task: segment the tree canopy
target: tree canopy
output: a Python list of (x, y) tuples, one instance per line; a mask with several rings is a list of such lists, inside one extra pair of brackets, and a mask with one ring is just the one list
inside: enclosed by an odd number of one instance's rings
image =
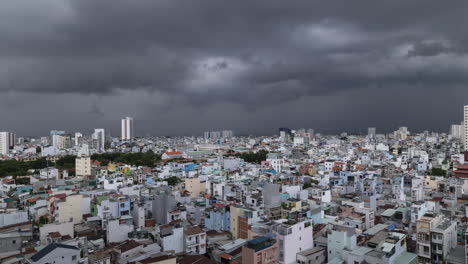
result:
[(126, 164), (138, 166), (147, 166), (151, 167), (155, 165), (155, 163), (161, 161), (161, 155), (155, 153), (150, 151), (143, 153), (142, 152), (136, 153), (111, 153), (95, 154), (91, 156), (91, 159), (99, 161), (102, 165), (106, 166), (110, 163), (117, 163), (121, 162)]
[(232, 152), (226, 155), (227, 156), (233, 156), (238, 157), (242, 159), (247, 162), (256, 163), (261, 163), (261, 162), (266, 160), (268, 153), (269, 152), (265, 150), (261, 150), (257, 152), (252, 152), (236, 153), (232, 153)]

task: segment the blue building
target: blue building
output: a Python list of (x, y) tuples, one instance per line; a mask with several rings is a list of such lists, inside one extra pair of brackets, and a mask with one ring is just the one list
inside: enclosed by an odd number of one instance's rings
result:
[(118, 208), (119, 216), (121, 216), (130, 215), (130, 211), (131, 207), (130, 204), (131, 204), (129, 196), (125, 195), (118, 198)]
[(221, 207), (220, 206), (216, 206), (210, 210), (208, 214), (205, 218), (205, 227), (211, 230), (215, 230), (230, 231), (230, 212), (229, 207), (225, 206)]

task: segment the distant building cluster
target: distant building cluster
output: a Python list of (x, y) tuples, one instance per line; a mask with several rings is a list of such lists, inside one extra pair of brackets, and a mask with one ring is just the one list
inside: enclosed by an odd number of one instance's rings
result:
[(278, 134), (270, 136), (235, 136), (231, 130), (205, 132), (203, 136), (169, 137), (134, 137), (132, 117), (121, 119), (121, 137), (110, 137), (103, 128), (97, 128), (90, 135), (54, 130), (47, 137), (33, 138), (15, 137), (14, 133), (0, 132), (0, 172), (3, 176), (0, 187), (0, 263), (64, 263), (207, 264), (218, 263), (241, 264), (344, 263), (349, 264), (468, 263), (468, 158), (466, 129), (468, 110), (465, 106), (465, 122), (451, 126), (449, 133), (413, 132), (406, 126), (387, 134), (377, 133), (376, 127), (370, 127), (361, 135), (346, 133), (331, 135), (317, 133), (312, 129), (279, 128)]
[(234, 132), (231, 130), (225, 130), (221, 131), (210, 131), (204, 132), (204, 138), (208, 140), (208, 139), (215, 140), (222, 138), (231, 138), (234, 136)]

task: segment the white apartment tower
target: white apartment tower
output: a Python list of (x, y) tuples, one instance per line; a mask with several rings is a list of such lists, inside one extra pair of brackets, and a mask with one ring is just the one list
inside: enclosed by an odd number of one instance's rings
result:
[(9, 150), (9, 144), (10, 140), (9, 139), (10, 133), (8, 132), (0, 132), (0, 155), (3, 155), (8, 154)]
[(374, 127), (369, 127), (368, 130), (368, 138), (371, 139), (375, 139), (376, 135), (376, 128)]
[(464, 150), (467, 151), (468, 151), (468, 105), (465, 105), (464, 108), (464, 116), (463, 129), (464, 137), (463, 135)]
[(82, 133), (78, 132), (76, 132), (75, 135), (74, 140), (74, 144), (75, 146), (79, 146), (81, 142), (83, 135)]
[(133, 118), (131, 117), (125, 117), (125, 118), (121, 120), (121, 137), (122, 141), (132, 141), (133, 139), (134, 134), (133, 127)]
[(105, 148), (105, 130), (101, 128), (99, 129), (95, 129), (93, 135), (93, 140), (94, 138), (97, 142), (97, 148), (99, 151), (103, 151)]

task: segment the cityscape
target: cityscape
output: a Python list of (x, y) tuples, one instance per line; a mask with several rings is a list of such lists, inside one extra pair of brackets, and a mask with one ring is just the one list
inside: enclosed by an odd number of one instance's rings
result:
[(447, 133), (424, 132), (412, 133), (408, 127), (401, 127), (389, 134), (380, 134), (377, 127), (369, 127), (367, 135), (338, 134), (334, 135), (321, 134), (313, 129), (279, 128), (277, 134), (269, 136), (236, 136), (233, 130), (208, 131), (198, 136), (174, 137), (135, 137), (134, 128), (139, 122), (130, 117), (121, 119), (121, 137), (110, 137), (104, 128), (96, 128), (91, 135), (52, 130), (48, 136), (35, 137), (16, 137), (15, 132), (0, 132), (0, 173), (3, 178), (0, 190), (2, 194), (0, 219), (2, 263), (49, 263), (58, 258), (59, 263), (464, 263), (468, 257), (468, 166), (468, 105), (463, 108), (464, 121), (453, 125)]
[(179, 0), (0, 0), (0, 264), (409, 264), (468, 264), (468, 1), (403, 0), (317, 1), (251, 0), (247, 1)]

